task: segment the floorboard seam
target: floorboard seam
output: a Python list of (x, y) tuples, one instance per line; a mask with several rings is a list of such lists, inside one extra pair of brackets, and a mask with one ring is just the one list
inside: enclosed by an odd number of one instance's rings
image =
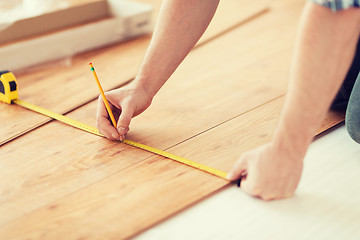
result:
[(257, 106), (250, 109), (229, 119), (215, 125), (214, 126), (207, 129), (190, 137), (185, 139), (180, 142), (169, 147), (164, 149), (165, 150), (171, 149), (172, 148), (180, 144), (198, 136), (211, 130), (217, 127), (233, 120), (254, 110), (265, 105), (270, 103), (286, 95), (284, 94), (282, 94), (278, 96)]
[(194, 47), (194, 49), (198, 48), (205, 44), (214, 40), (226, 34), (247, 23), (261, 16), (270, 11), (270, 9), (268, 6), (261, 11), (233, 25), (222, 31), (218, 33), (206, 40), (198, 44)]

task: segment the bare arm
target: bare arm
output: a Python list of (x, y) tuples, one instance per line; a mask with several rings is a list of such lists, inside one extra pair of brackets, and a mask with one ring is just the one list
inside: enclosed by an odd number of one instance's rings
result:
[(303, 160), (308, 147), (312, 140), (344, 78), (353, 58), (360, 31), (360, 9), (350, 9), (334, 13), (328, 9), (308, 2), (303, 12), (290, 73), (290, 84), (280, 120), (272, 142), (242, 155), (227, 177), (232, 180), (238, 179), (242, 175), (247, 174), (246, 178), (242, 181), (241, 186), (244, 191), (250, 194), (267, 200), (288, 197), (293, 194), (299, 182), (301, 176)]
[(360, 24), (360, 9), (350, 9), (334, 13), (328, 9), (311, 3), (309, 3), (304, 10), (303, 16), (301, 20), (300, 30), (292, 64), (289, 89), (284, 109), (275, 139), (276, 144), (282, 145), (285, 142), (292, 142), (292, 149), (297, 149), (304, 154), (308, 146), (324, 118), (333, 99), (345, 77), (355, 53), (356, 45), (359, 38)]
[(153, 97), (159, 89), (163, 85), (194, 46), (206, 29), (212, 18), (216, 10), (219, 0), (165, 0), (161, 8), (152, 40), (150, 45), (135, 81), (145, 85), (150, 91)]
[(97, 126), (100, 132), (110, 139), (114, 140), (118, 139), (123, 140), (128, 131), (131, 118), (141, 113), (149, 107), (154, 96), (168, 79), (176, 69), (196, 43), (204, 32), (212, 18), (216, 10), (219, 0), (164, 0), (159, 15), (151, 42), (135, 79), (130, 85), (123, 88), (108, 92), (106, 95), (116, 118), (118, 118), (117, 123), (118, 129), (115, 129), (110, 122), (105, 108), (100, 97), (98, 103), (97, 122)]

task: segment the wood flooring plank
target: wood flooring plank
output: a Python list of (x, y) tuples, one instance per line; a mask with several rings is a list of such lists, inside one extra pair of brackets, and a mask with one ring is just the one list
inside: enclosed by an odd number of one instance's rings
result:
[[(81, 193), (70, 195), (63, 201), (59, 200), (45, 207), (12, 222), (0, 228), (0, 236), (9, 239), (22, 239), (26, 238), (37, 239), (124, 239), (150, 226), (161, 219), (174, 213), (173, 211), (186, 207), (189, 201), (194, 202), (201, 196), (209, 194), (213, 188), (218, 188), (226, 183), (225, 181), (197, 171), (188, 171), (185, 166), (166, 161), (143, 161), (138, 167), (122, 172), (121, 179), (113, 178), (108, 181), (92, 185), (85, 194)], [(184, 181), (192, 183), (184, 185)], [(165, 180), (168, 185), (162, 185)], [(151, 170), (146, 166), (152, 166)], [(110, 184), (107, 188), (104, 184)]]
[[(201, 44), (213, 38), (218, 35), (222, 34), (240, 24), (244, 21), (244, 16), (248, 15), (250, 20), (252, 16), (257, 16), (252, 14), (255, 13), (260, 14), (269, 10), (269, 4), (264, 2), (260, 0), (254, 0), (250, 2), (245, 0), (228, 0), (219, 3), (218, 7), (214, 16), (212, 20), (204, 34), (199, 41), (198, 44)], [(139, 2), (152, 5), (153, 7), (153, 22), (155, 23), (161, 7), (162, 0), (136, 0)]]
[[(217, 10), (213, 18), (204, 34), (196, 45), (200, 45), (230, 31), (235, 28), (250, 21), (254, 18), (266, 13), (269, 9), (269, 5), (260, 0), (248, 1), (230, 0), (226, 2), (220, 2)], [(249, 17), (244, 21), (243, 15), (248, 15)], [(250, 16), (249, 13), (257, 13)], [(259, 9), (260, 5), (263, 8)]]
[(61, 196), (65, 196), (70, 193), (80, 189), (128, 167), (152, 155), (142, 150), (138, 149), (116, 142), (109, 141), (105, 139), (79, 130), (58, 122), (53, 122), (34, 131), (4, 146), (0, 149), (2, 158), (0, 159), (2, 169), (1, 174), (4, 177), (0, 183), (0, 225), (17, 218), (34, 210), (48, 204)]
[[(89, 61), (93, 62), (105, 90), (113, 89), (134, 78), (150, 40), (150, 36), (144, 36), (137, 39), (92, 51), (76, 56), (69, 60), (72, 63), (68, 66), (63, 63), (48, 65), (34, 69), (30, 69), (25, 72), (16, 74), (19, 86), (19, 98), (59, 113), (65, 113), (78, 107), (96, 98), (99, 93), (96, 85), (92, 85), (94, 81), (88, 66)], [(49, 120), (41, 116), (31, 114), (22, 110), (18, 111), (14, 114), (13, 107), (5, 104), (0, 104), (0, 145), (22, 134)], [(257, 0), (245, 7), (238, 5), (237, 1), (233, 0), (224, 2), (220, 8), (212, 25), (208, 30), (204, 40), (217, 35), (226, 30), (230, 27), (264, 11), (267, 8), (258, 4), (259, 0)], [(160, 1), (154, 0), (155, 9), (159, 7)], [(233, 9), (231, 18), (226, 13), (229, 9)], [(221, 19), (227, 17), (226, 21)], [(153, 1), (144, 1), (150, 3)]]
[(329, 110), (329, 112), (328, 112), (317, 133), (317, 135), (318, 135), (333, 127), (338, 125), (344, 122), (345, 118), (345, 112), (343, 111), (339, 111)]

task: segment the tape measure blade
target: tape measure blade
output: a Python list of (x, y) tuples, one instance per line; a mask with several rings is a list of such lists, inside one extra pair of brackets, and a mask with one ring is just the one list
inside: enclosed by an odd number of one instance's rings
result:
[(82, 130), (99, 136), (103, 136), (103, 135), (99, 133), (97, 129), (94, 127), (81, 122), (70, 118), (65, 116), (48, 110), (30, 103), (18, 99), (13, 101), (16, 104), (23, 107), (36, 112), (57, 120), (74, 127)]
[[(122, 142), (128, 145), (136, 147), (156, 154), (176, 161), (203, 171), (222, 178), (226, 180), (227, 173), (211, 167), (184, 158), (167, 152), (162, 150), (151, 147), (140, 143), (126, 139)], [(99, 136), (104, 137), (96, 128), (92, 126), (70, 118), (60, 114), (50, 111), (46, 109), (24, 101), (17, 99), (12, 102), (18, 105), (28, 109), (39, 113), (62, 122), (74, 127), (82, 130)]]
[(219, 177), (226, 179), (226, 177), (227, 173), (219, 170), (200, 163), (195, 162), (190, 160), (173, 154), (159, 149), (153, 148), (143, 144), (139, 143), (126, 139), (123, 142), (129, 145), (137, 147), (150, 152), (155, 153), (158, 155), (171, 159), (184, 164), (195, 168), (206, 172)]

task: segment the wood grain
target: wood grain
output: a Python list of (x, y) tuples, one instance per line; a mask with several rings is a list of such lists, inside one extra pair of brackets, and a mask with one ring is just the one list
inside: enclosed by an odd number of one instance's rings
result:
[[(96, 239), (100, 237), (112, 239), (123, 239), (133, 235), (170, 216), (193, 202), (203, 198), (220, 188), (227, 185), (225, 181), (202, 172), (160, 157), (153, 157), (114, 174), (110, 177), (96, 183), (75, 193), (69, 195), (28, 215), (3, 226), (0, 230), (0, 236), (17, 239), (23, 237), (51, 239), (67, 237), (69, 239), (77, 239), (82, 238)], [(170, 151), (189, 156), (200, 162), (220, 167), (225, 170), (229, 170), (238, 156), (250, 147), (267, 142), (270, 138), (282, 103), (278, 99), (219, 126), (174, 147)], [(14, 231), (18, 226), (22, 226), (22, 232)], [(104, 226), (104, 222), (112, 223)], [(47, 219), (46, 224), (42, 219)]]
[(79, 130), (58, 122), (53, 122), (7, 144), (0, 149), (1, 153), (1, 166), (5, 169), (1, 172), (4, 177), (0, 184), (0, 214), (0, 225), (17, 218), (33, 210), (44, 206), (60, 197), (82, 188), (111, 175), (118, 171), (129, 167), (151, 155), (151, 154), (141, 150), (132, 148), (118, 142), (113, 142), (102, 138)]
[(0, 236), (9, 239), (21, 239), (25, 238), (36, 239), (60, 239), (64, 238), (71, 239), (124, 239), (148, 227), (162, 219), (188, 206), (189, 202), (193, 202), (217, 189), (227, 184), (224, 180), (216, 178), (204, 173), (196, 171), (190, 171), (184, 166), (162, 159), (157, 158), (142, 162), (138, 165), (97, 183), (84, 190), (68, 196), (34, 212), (1, 227)]
[[(19, 98), (59, 113), (66, 113), (94, 99), (98, 96), (98, 91), (96, 85), (92, 85), (94, 81), (87, 64), (92, 61), (97, 71), (102, 84), (105, 91), (118, 87), (134, 78), (150, 40), (150, 36), (145, 36), (134, 40), (85, 53), (59, 63), (47, 64), (43, 67), (32, 68), (22, 73), (16, 73), (19, 85)], [(34, 116), (23, 111), (14, 113), (12, 110), (13, 106), (1, 104), (1, 108), (0, 121), (1, 125), (0, 132), (0, 145), (44, 123), (48, 120), (41, 116)], [(255, 15), (267, 8), (258, 4), (259, 0), (247, 5), (247, 7), (239, 6), (238, 1), (233, 0), (224, 2), (225, 9), (220, 9), (218, 14), (220, 18), (226, 14), (225, 12), (232, 7), (234, 15), (231, 22), (229, 17), (227, 22), (214, 20), (211, 27), (207, 32), (208, 36), (203, 38), (205, 40), (210, 37), (218, 35), (225, 31), (234, 24), (238, 24)], [(154, 1), (158, 6), (161, 1)], [(119, 69), (119, 71), (114, 71), (114, 69)], [(16, 124), (16, 130), (13, 128)]]
[[(224, 73), (210, 64), (218, 65), (218, 50), (225, 44), (233, 44), (240, 40), (245, 31), (250, 31), (255, 26), (260, 26), (265, 18), (251, 25), (240, 28), (201, 48), (196, 49), (190, 57), (189, 63), (185, 63), (173, 77), (157, 97), (150, 109), (140, 116), (134, 119), (131, 125), (133, 129), (129, 135), (130, 139), (161, 149), (166, 149), (228, 120), (242, 113), (249, 111), (283, 93), (284, 88), (280, 82), (283, 72), (280, 67), (276, 74), (272, 74), (267, 78), (261, 78), (257, 67), (247, 67), (247, 71), (241, 71), (241, 67), (246, 67), (249, 63), (223, 65), (222, 71), (237, 77), (228, 77), (219, 82)], [(3, 157), (0, 161), (10, 170), (3, 174), (4, 180), (1, 186), (2, 191), (9, 194), (3, 194), (0, 210), (4, 211), (2, 223), (7, 222), (81, 188), (82, 184), (75, 185), (74, 182), (90, 184), (106, 176), (99, 174), (99, 178), (92, 176), (97, 174), (86, 168), (82, 169), (67, 178), (59, 176), (67, 175), (62, 166), (64, 159), (71, 165), (78, 165), (79, 159), (88, 159), (89, 155), (98, 157), (103, 149), (114, 148), (114, 145), (98, 145), (92, 136), (80, 138), (77, 134), (84, 135), (76, 130), (55, 122), (43, 127), (4, 146), (0, 150)], [(68, 116), (89, 124), (95, 125), (96, 100), (87, 106), (83, 107)], [(38, 172), (28, 170), (16, 172), (22, 166), (25, 156), (29, 156), (29, 165), (36, 169), (45, 169), (49, 163), (49, 159), (53, 159), (54, 170), (44, 175)], [(253, 53), (245, 47), (235, 51), (237, 58), (233, 57), (234, 50), (221, 51), (224, 58), (232, 57), (236, 62)], [(214, 63), (208, 60), (210, 67), (205, 69), (202, 62), (209, 58), (209, 52), (213, 52)], [(120, 165), (116, 167), (108, 167), (114, 171), (122, 170), (130, 165)], [(133, 155), (135, 163), (146, 157)], [(48, 198), (39, 197), (35, 193), (30, 195), (28, 191), (40, 193)], [(10, 151), (16, 146), (25, 154), (21, 155), (18, 151)], [(39, 153), (38, 149), (46, 145), (46, 151)], [(283, 54), (276, 54), (278, 61), (282, 61)], [(262, 70), (270, 69), (274, 73), (273, 66), (269, 65)], [(101, 166), (92, 156), (93, 164)], [(75, 155), (80, 145), (84, 149)], [(40, 146), (30, 144), (38, 141)], [(49, 182), (52, 182), (53, 188), (49, 189)], [(114, 150), (110, 150), (109, 156), (114, 154)], [(34, 182), (23, 186), (23, 182)], [(92, 149), (89, 154), (85, 149)], [(33, 202), (30, 206), (25, 202)], [(60, 189), (54, 193), (53, 189)], [(45, 185), (41, 184), (43, 180)]]

